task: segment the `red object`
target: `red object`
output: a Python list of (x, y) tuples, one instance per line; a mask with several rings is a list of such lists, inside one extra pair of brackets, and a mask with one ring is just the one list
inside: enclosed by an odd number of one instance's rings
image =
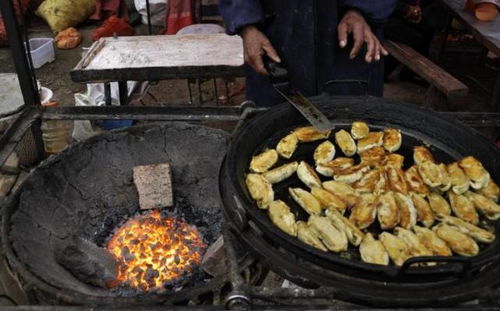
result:
[(129, 36), (134, 35), (135, 31), (131, 26), (127, 24), (123, 18), (119, 18), (115, 16), (111, 16), (106, 20), (104, 22), (99, 28), (95, 29), (92, 33), (92, 38), (95, 42), (102, 37), (110, 37), (115, 35), (120, 36)]
[[(18, 4), (18, 0), (13, 2), (16, 13), (17, 19), (19, 22), (26, 11), (29, 5), (30, 0), (23, 0), (22, 3), (22, 11), (21, 13), (21, 9)], [(0, 46), (3, 46), (8, 44), (8, 39), (4, 23), (2, 18), (0, 14)]]
[(171, 35), (175, 34), (181, 29), (187, 26), (194, 24), (194, 8), (191, 0), (169, 0), (168, 5), (169, 5), (168, 12), (166, 19), (166, 34)]
[(100, 20), (105, 19), (111, 16), (116, 16), (123, 17), (128, 22), (128, 12), (126, 2), (121, 0), (96, 0), (96, 9), (94, 13), (88, 19), (95, 20)]
[(475, 1), (469, 0), (467, 0), (465, 4), (465, 6), (464, 10), (470, 12), (470, 13), (474, 13), (475, 12), (475, 8), (476, 6), (474, 2)]

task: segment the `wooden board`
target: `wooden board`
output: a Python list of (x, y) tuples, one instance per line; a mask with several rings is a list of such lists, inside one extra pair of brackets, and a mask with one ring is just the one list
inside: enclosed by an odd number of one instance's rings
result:
[(114, 81), (123, 80), (158, 80), (180, 78), (238, 76), (242, 75), (244, 62), (242, 41), (240, 37), (223, 34), (191, 34), (187, 35), (136, 36), (132, 37), (103, 38), (96, 42), (73, 70), (71, 74), (73, 80), (79, 82), (86, 82), (104, 80)]
[(482, 22), (478, 20), (469, 12), (464, 11), (465, 0), (440, 0), (451, 13), (460, 19), (462, 23), (466, 26), (477, 39), (491, 51), (500, 56), (500, 16), (497, 16), (496, 19), (490, 22)]
[(391, 41), (386, 41), (385, 46), (389, 53), (404, 65), (409, 68), (443, 93), (446, 97), (450, 98), (467, 95), (468, 91), (468, 87), (464, 84), (437, 65), (410, 47), (404, 44)]

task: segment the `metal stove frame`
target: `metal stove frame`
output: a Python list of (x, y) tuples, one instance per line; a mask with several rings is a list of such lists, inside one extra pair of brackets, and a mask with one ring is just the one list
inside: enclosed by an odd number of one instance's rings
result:
[[(256, 108), (252, 102), (244, 102), (240, 106), (220, 107), (140, 107), (118, 106), (90, 107), (60, 107), (42, 108), (36, 87), (36, 79), (23, 43), (26, 38), (24, 25), (20, 25), (16, 19), (12, 0), (0, 0), (0, 8), (8, 35), (10, 47), (25, 104), (22, 110), (0, 138), (0, 166), (4, 163), (27, 132), (31, 132), (34, 137), (37, 151), (40, 159), (45, 157), (40, 128), (42, 120), (79, 120), (128, 119), (154, 121), (237, 121), (236, 129), (248, 117), (257, 113), (265, 112), (266, 108)], [(228, 228), (224, 228), (225, 245), (228, 261), (228, 279), (233, 288), (223, 306), (171, 306), (138, 308), (132, 310), (162, 310), (166, 308), (173, 310), (245, 310), (250, 308), (261, 310), (302, 310), (306, 308), (312, 310), (339, 310), (338, 306), (313, 303), (317, 299), (341, 299), (341, 293), (334, 288), (305, 289), (275, 288), (246, 285), (241, 275), (234, 245), (237, 241)], [(483, 128), (500, 128), (500, 113), (476, 112), (438, 112), (445, 117), (456, 119), (472, 127)], [(500, 293), (488, 294), (486, 300), (476, 305), (467, 305), (450, 308), (428, 308), (420, 310), (500, 310)], [(17, 307), (5, 307), (1, 310), (13, 311), (26, 310), (40, 311), (57, 310), (79, 311), (97, 310), (91, 307), (31, 306), (19, 306)], [(292, 306), (288, 305), (252, 305), (253, 300), (304, 300), (304, 304)], [(360, 306), (348, 310), (378, 310), (380, 309)], [(119, 308), (114, 310), (131, 311), (133, 308)]]

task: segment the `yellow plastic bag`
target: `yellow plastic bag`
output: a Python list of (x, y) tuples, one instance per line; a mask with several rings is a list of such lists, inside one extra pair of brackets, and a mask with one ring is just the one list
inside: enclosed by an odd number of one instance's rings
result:
[(95, 8), (96, 0), (46, 0), (37, 8), (37, 14), (43, 18), (49, 25), (52, 31), (56, 33), (70, 27), (76, 26), (86, 20), (94, 12)]

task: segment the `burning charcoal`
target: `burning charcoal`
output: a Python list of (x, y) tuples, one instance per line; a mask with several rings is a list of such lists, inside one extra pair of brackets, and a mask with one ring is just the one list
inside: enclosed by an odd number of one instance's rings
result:
[(68, 244), (58, 247), (55, 255), (58, 263), (79, 279), (90, 284), (106, 288), (106, 283), (115, 280), (118, 272), (117, 265), (114, 258), (106, 249), (99, 247), (91, 242), (81, 238), (73, 238)]
[(177, 255), (175, 255), (174, 260), (177, 265), (180, 264), (180, 257)]

